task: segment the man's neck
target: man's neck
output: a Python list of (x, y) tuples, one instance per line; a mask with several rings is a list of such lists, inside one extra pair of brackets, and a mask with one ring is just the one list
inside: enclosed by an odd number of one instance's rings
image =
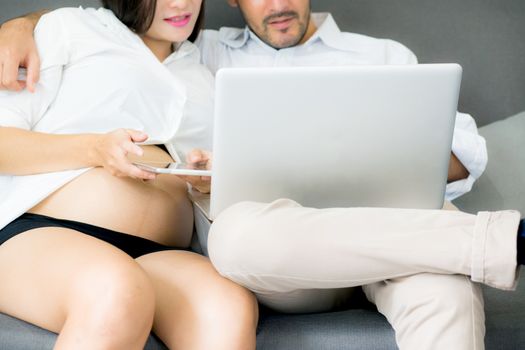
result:
[(298, 44), (299, 45), (306, 43), (310, 38), (314, 35), (318, 28), (313, 19), (313, 17), (310, 13), (310, 16), (308, 26), (304, 36)]

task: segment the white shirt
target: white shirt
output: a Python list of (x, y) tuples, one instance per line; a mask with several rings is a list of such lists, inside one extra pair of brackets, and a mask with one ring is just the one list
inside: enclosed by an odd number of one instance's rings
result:
[[(222, 28), (218, 31), (204, 30), (197, 43), (200, 47), (204, 64), (214, 73), (220, 68), (229, 67), (252, 67), (313, 66), (395, 64), (417, 64), (417, 58), (410, 50), (401, 44), (392, 40), (384, 39), (378, 39), (358, 34), (341, 32), (331, 15), (327, 14), (313, 14), (312, 17), (318, 28), (316, 32), (305, 44), (285, 49), (277, 50), (269, 46), (262, 41), (248, 28)], [(447, 184), (446, 200), (452, 200), (469, 191), (475, 181), (484, 171), (487, 161), (487, 153), (485, 141), (478, 133), (474, 119), (469, 114), (457, 113), (452, 149), (453, 152), (470, 173), (469, 178)]]
[[(118, 20), (111, 11), (104, 9), (67, 8), (52, 12), (42, 17), (34, 33), (41, 59), (41, 78), (35, 93), (0, 92), (0, 125), (56, 134), (105, 133), (121, 128), (141, 130), (150, 136), (145, 144), (165, 144), (173, 157), (178, 160), (184, 159), (186, 152), (195, 147), (211, 149), (213, 77), (207, 69), (201, 65), (199, 51), (196, 46), (188, 42), (183, 43), (180, 48), (161, 63), (145, 45), (142, 40)], [(31, 208), (57, 189), (89, 169), (75, 170), (25, 176), (0, 175), (0, 228)]]

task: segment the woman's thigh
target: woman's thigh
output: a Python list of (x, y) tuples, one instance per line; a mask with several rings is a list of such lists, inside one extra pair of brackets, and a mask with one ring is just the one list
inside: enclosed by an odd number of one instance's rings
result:
[(218, 274), (211, 264), (208, 258), (194, 253), (181, 251), (163, 251), (139, 257), (137, 261), (145, 270), (154, 286), (156, 298), (156, 306), (153, 330), (170, 349), (255, 349), (255, 332), (258, 312), (256, 300), (251, 292)]
[[(0, 246), (0, 311), (55, 332), (59, 332), (64, 324), (69, 312), (80, 302), (90, 305), (90, 298), (95, 298), (103, 293), (108, 294), (108, 286), (114, 286), (128, 277), (127, 285), (121, 288), (128, 288), (136, 281), (147, 280), (145, 273), (133, 259), (108, 243), (78, 232), (63, 228), (47, 227), (27, 231), (12, 238)], [(93, 300), (93, 303), (100, 304), (102, 300)]]

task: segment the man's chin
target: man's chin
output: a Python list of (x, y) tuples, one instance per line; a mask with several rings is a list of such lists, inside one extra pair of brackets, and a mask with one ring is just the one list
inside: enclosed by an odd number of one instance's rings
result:
[(301, 40), (301, 38), (295, 37), (280, 37), (278, 38), (272, 37), (268, 43), (271, 46), (276, 49), (283, 49), (292, 47), (297, 45)]

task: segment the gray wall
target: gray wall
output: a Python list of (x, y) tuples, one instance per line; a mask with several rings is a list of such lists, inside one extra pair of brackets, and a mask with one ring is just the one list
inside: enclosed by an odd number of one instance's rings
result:
[[(331, 11), (343, 30), (357, 32), (375, 36), (392, 38), (402, 42), (414, 51), (422, 62), (459, 62), (464, 68), (464, 77), (460, 102), (460, 110), (471, 113), (481, 125), (506, 117), (525, 109), (525, 0), (312, 0), (312, 6), (315, 11)], [(77, 5), (92, 6), (98, 4), (97, 0), (83, 1), (60, 1), (0, 0), (0, 21), (39, 8), (54, 8), (66, 5)], [(214, 29), (222, 25), (238, 26), (243, 24), (237, 11), (228, 7), (225, 0), (207, 0), (207, 26)]]

